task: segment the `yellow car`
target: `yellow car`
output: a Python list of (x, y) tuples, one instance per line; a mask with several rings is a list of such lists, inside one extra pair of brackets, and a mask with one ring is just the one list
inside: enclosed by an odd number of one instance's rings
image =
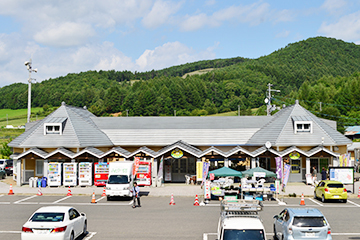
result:
[(324, 180), (319, 182), (319, 184), (315, 187), (314, 194), (314, 198), (321, 198), (321, 201), (324, 202), (329, 199), (331, 199), (342, 200), (345, 204), (347, 201), (347, 191), (346, 189), (342, 183), (338, 181), (326, 180)]

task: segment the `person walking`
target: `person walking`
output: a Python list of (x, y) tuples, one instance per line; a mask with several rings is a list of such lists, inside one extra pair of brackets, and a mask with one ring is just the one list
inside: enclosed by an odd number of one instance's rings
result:
[(137, 200), (138, 207), (141, 207), (140, 200), (140, 189), (138, 185), (137, 186), (137, 182), (134, 182), (134, 185), (132, 191), (131, 189), (133, 196), (133, 208), (137, 207), (136, 206), (136, 205), (135, 201)]
[(317, 171), (315, 166), (313, 166), (312, 177), (314, 186), (315, 184), (316, 186), (317, 175)]
[(322, 176), (322, 180), (326, 180), (327, 178), (327, 172), (325, 168), (326, 167), (322, 167), (321, 176)]

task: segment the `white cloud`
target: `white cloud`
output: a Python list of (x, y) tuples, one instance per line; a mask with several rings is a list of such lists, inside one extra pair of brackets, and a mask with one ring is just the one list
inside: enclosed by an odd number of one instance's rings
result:
[(346, 0), (325, 0), (325, 1), (321, 7), (322, 8), (329, 12), (330, 14), (339, 13), (343, 7), (344, 7), (348, 4)]
[(206, 26), (211, 27), (218, 27), (222, 25), (225, 21), (229, 21), (237, 23), (246, 23), (252, 26), (260, 24), (267, 21), (271, 21), (275, 23), (280, 22), (289, 21), (292, 19), (291, 12), (287, 10), (277, 11), (270, 9), (270, 5), (268, 3), (264, 3), (260, 1), (260, 2), (255, 3), (248, 5), (231, 6), (227, 8), (222, 9), (215, 12), (211, 15), (207, 15), (204, 13), (199, 13), (192, 16), (188, 15), (184, 16), (183, 21), (179, 24), (182, 31), (194, 31)]
[(64, 22), (66, 23), (53, 24), (42, 30), (38, 32), (34, 35), (34, 40), (42, 44), (49, 46), (62, 47), (66, 47), (77, 46), (83, 44), (90, 37), (94, 36), (95, 32), (91, 25), (71, 22)]
[(346, 41), (358, 41), (360, 38), (360, 11), (341, 17), (336, 23), (329, 24), (325, 22), (322, 23), (318, 31), (319, 33), (324, 34), (329, 37), (332, 37), (342, 39)]
[(170, 42), (166, 43), (161, 46), (157, 47), (153, 50), (145, 50), (143, 54), (135, 61), (138, 66), (140, 71), (148, 71), (154, 69), (160, 69), (168, 67), (175, 65), (184, 64), (188, 62), (192, 62), (200, 60), (209, 59), (215, 58), (214, 47), (210, 47), (203, 51), (198, 52), (177, 41), (175, 42)]
[(290, 32), (291, 31), (286, 30), (286, 31), (281, 32), (275, 35), (277, 36), (274, 37), (279, 38), (285, 38), (289, 36)]
[(177, 12), (180, 8), (182, 4), (182, 2), (178, 3), (174, 3), (167, 1), (163, 1), (159, 0), (154, 3), (154, 4), (151, 10), (148, 14), (143, 17), (142, 22), (145, 27), (150, 28), (155, 28), (160, 26), (163, 24), (168, 22), (171, 15)]

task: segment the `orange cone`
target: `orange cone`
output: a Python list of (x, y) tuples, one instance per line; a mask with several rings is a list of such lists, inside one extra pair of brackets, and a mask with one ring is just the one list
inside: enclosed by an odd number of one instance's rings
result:
[(38, 191), (37, 196), (42, 196), (43, 195), (41, 191), (41, 188), (38, 188)]
[(300, 205), (305, 205), (304, 196), (302, 193)]
[(8, 195), (14, 195), (13, 188), (12, 189), (12, 184), (10, 184), (10, 187)]
[(169, 204), (170, 205), (175, 205), (173, 194), (171, 196), (171, 200)]
[(198, 195), (196, 195), (194, 204), (192, 205), (196, 206), (200, 206), (199, 205)]
[(93, 191), (91, 203), (94, 204), (92, 203), (96, 204), (95, 195), (95, 193)]
[(67, 196), (72, 196), (71, 190), (69, 185)]
[(356, 197), (360, 198), (360, 188), (359, 186), (358, 196)]
[(102, 196), (106, 196), (106, 187), (104, 187), (103, 190)]

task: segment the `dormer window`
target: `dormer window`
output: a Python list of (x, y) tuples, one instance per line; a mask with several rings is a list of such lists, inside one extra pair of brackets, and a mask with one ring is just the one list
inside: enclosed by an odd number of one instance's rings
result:
[(44, 122), (44, 135), (48, 135), (53, 134), (62, 135), (62, 133), (65, 127), (65, 125), (67, 118), (49, 118), (45, 124)]
[(295, 134), (300, 133), (312, 133), (312, 121), (310, 118), (301, 116), (293, 116), (292, 118), (294, 125), (294, 132)]

